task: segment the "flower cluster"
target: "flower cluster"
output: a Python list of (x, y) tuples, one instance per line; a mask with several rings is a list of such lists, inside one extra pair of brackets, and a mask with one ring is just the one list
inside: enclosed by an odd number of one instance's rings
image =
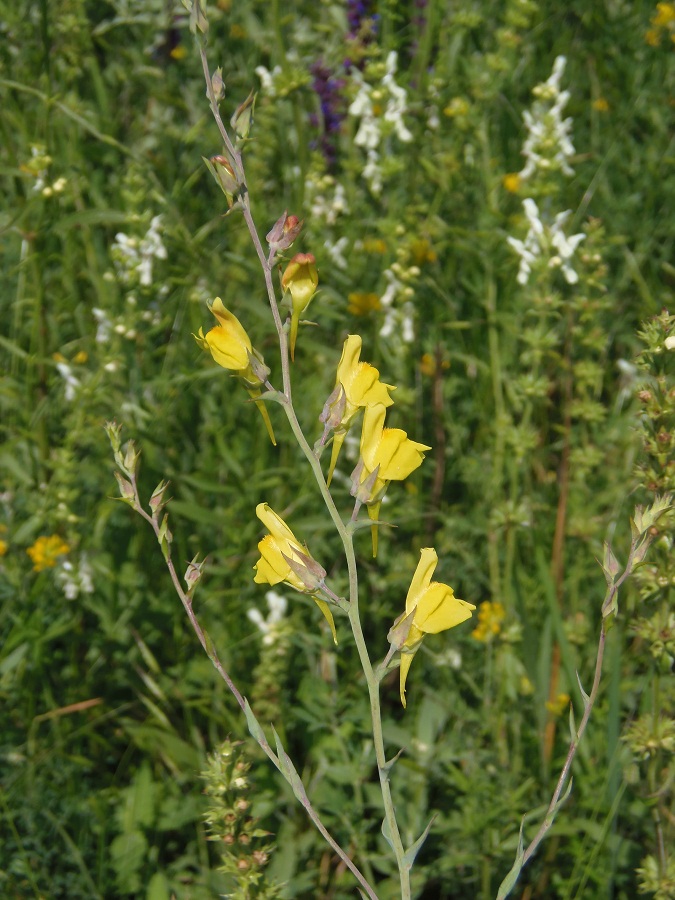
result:
[(152, 283), (153, 263), (155, 259), (163, 260), (167, 258), (167, 252), (162, 241), (161, 233), (162, 227), (162, 217), (158, 215), (153, 217), (146, 233), (142, 238), (131, 237), (121, 232), (117, 233), (111, 250), (111, 257), (114, 262), (117, 274), (121, 282), (126, 285), (133, 285), (138, 284), (142, 287), (150, 287)]
[(313, 76), (312, 87), (319, 99), (320, 107), (320, 115), (311, 116), (311, 123), (320, 130), (319, 147), (324, 157), (328, 169), (332, 169), (335, 165), (337, 154), (336, 139), (340, 131), (341, 125), (345, 115), (344, 106), (344, 99), (342, 93), (345, 83), (344, 79), (335, 77), (322, 60), (318, 60), (312, 65), (310, 70)]
[(397, 65), (397, 54), (392, 50), (387, 57), (384, 75), (377, 86), (370, 84), (359, 70), (352, 69), (351, 74), (357, 86), (357, 93), (348, 110), (349, 114), (358, 120), (359, 124), (354, 143), (366, 152), (367, 162), (362, 174), (374, 194), (379, 194), (383, 186), (383, 176), (380, 164), (380, 148), (383, 138), (393, 132), (400, 141), (407, 143), (412, 141), (413, 137), (405, 124), (403, 117), (407, 107), (407, 93), (395, 80)]
[(580, 233), (567, 237), (562, 229), (571, 213), (571, 209), (557, 214), (551, 224), (546, 224), (541, 220), (539, 210), (534, 200), (528, 198), (523, 201), (523, 206), (529, 225), (528, 233), (523, 241), (509, 236), (507, 242), (521, 258), (517, 280), (520, 285), (527, 284), (533, 266), (538, 259), (548, 258), (547, 264), (550, 269), (559, 268), (568, 284), (575, 284), (578, 280), (577, 272), (572, 268), (571, 260), (577, 248), (587, 235)]
[(471, 632), (471, 636), (476, 640), (481, 642), (488, 643), (501, 632), (503, 621), (505, 617), (505, 610), (503, 605), (499, 601), (494, 602), (486, 601), (480, 605), (478, 616), (478, 623), (475, 629)]
[(68, 600), (76, 600), (80, 594), (90, 594), (94, 593), (93, 571), (91, 565), (84, 554), (77, 565), (69, 560), (64, 560), (59, 567), (55, 575), (56, 579)]
[(572, 118), (562, 119), (563, 111), (570, 97), (569, 91), (560, 91), (560, 83), (566, 64), (566, 57), (558, 56), (554, 62), (552, 74), (547, 81), (534, 87), (533, 93), (536, 98), (531, 110), (524, 111), (523, 116), (528, 133), (521, 153), (526, 157), (526, 164), (519, 174), (521, 180), (525, 181), (537, 172), (548, 173), (554, 171), (559, 171), (568, 176), (574, 174), (569, 162), (574, 154), (575, 150), (570, 138)]
[(263, 634), (263, 644), (270, 646), (275, 643), (280, 630), (279, 626), (283, 623), (287, 607), (287, 601), (283, 596), (274, 591), (268, 591), (265, 597), (269, 610), (266, 619), (257, 608), (249, 608), (247, 611), (247, 616), (251, 622), (255, 624)]
[(661, 43), (662, 37), (666, 37), (671, 43), (675, 43), (675, 3), (671, 2), (660, 2), (656, 4), (656, 11), (650, 20), (651, 27), (645, 34), (645, 39), (646, 43), (653, 47), (658, 47)]
[(52, 568), (56, 566), (60, 556), (67, 554), (70, 550), (70, 546), (57, 535), (38, 537), (32, 546), (25, 550), (33, 563), (33, 571), (38, 572), (42, 571), (47, 568)]

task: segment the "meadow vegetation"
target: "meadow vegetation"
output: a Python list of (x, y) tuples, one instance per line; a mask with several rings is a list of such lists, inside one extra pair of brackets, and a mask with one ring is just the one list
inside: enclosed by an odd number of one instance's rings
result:
[[(406, 896), (376, 765), (380, 743), (396, 762), (388, 769), (401, 847), (418, 846), (408, 896), (430, 900), (491, 899), (545, 818), (579, 722), (585, 727), (551, 827), (512, 888), (522, 898), (675, 898), (675, 553), (675, 518), (667, 500), (675, 490), (674, 138), (675, 4), (668, 2), (353, 0), (222, 0), (207, 3), (208, 36), (195, 13), (176, 0), (43, 0), (28, 5), (0, 3), (1, 260), (0, 521), (0, 895), (15, 898), (345, 898), (359, 896), (351, 860), (381, 900)], [(426, 624), (405, 602), (412, 576), (432, 547), (443, 592), (442, 621)], [(372, 402), (350, 393), (355, 343), (378, 377)], [(407, 462), (401, 475), (380, 451), (384, 410)], [(329, 848), (303, 808), (293, 770), (344, 858)], [(253, 711), (246, 717), (211, 661), (217, 658)], [(292, 325), (277, 332), (269, 299), (285, 297)], [(213, 117), (217, 107), (243, 161), (246, 182)], [(312, 452), (326, 475), (333, 446), (340, 448), (329, 490), (310, 466)], [(291, 560), (280, 578), (266, 530)], [(164, 558), (188, 579), (180, 603)], [(285, 775), (261, 752), (258, 729), (264, 730)], [(382, 737), (372, 722), (374, 676), (378, 678)], [(188, 606), (203, 630), (205, 653), (185, 612)], [(347, 533), (356, 495), (362, 528)], [(293, 408), (274, 395), (292, 384)], [(360, 619), (352, 603), (358, 565)], [(374, 663), (364, 679), (363, 647)], [(419, 610), (428, 584), (416, 583)], [(199, 47), (208, 58), (208, 92)]]

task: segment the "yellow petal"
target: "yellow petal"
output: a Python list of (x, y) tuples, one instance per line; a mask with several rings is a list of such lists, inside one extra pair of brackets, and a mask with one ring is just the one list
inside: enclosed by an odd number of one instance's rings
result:
[(290, 352), (291, 360), (294, 361), (294, 354), (297, 337), (299, 322), (299, 318), (300, 312), (296, 309), (294, 304), (291, 316), (291, 320), (289, 340)]
[[(374, 522), (378, 521), (381, 504), (381, 500), (367, 505), (368, 517)], [(378, 525), (374, 523), (371, 527), (372, 555), (376, 559), (378, 547)]]
[(389, 391), (396, 388), (379, 381), (379, 370), (367, 362), (361, 362), (351, 374), (351, 379), (349, 386), (343, 381), (348, 400), (356, 407), (363, 407), (379, 403), (386, 407), (391, 406), (394, 402), (389, 395)]
[(419, 467), (424, 459), (424, 451), (431, 449), (429, 446), (410, 440), (407, 436), (406, 432), (400, 429), (392, 429), (386, 428), (383, 432), (377, 454), (377, 461), (380, 465), (379, 476), (386, 480), (403, 480)]
[(341, 432), (335, 432), (333, 440), (330, 463), (327, 478), (327, 486), (330, 486), (331, 481), (339, 454), (346, 435), (346, 431)]
[(414, 617), (414, 625), (421, 631), (425, 633), (437, 633), (452, 628), (469, 619), (475, 606), (454, 596), (453, 590), (447, 584), (432, 582), (424, 591), (422, 595), (418, 600)]
[(367, 468), (372, 472), (377, 465), (376, 457), (383, 431), (386, 410), (383, 404), (375, 404), (366, 408), (364, 415), (360, 447), (362, 456)]
[(208, 331), (205, 336), (205, 341), (215, 362), (224, 368), (235, 371), (240, 371), (246, 368), (249, 363), (247, 350), (251, 347), (235, 339), (225, 327), (219, 325)]
[(406, 708), (405, 686), (409, 670), (413, 660), (415, 653), (408, 651), (401, 651), (400, 672), (400, 697), (403, 707)]
[(273, 445), (276, 446), (276, 442), (271, 422), (266, 405), (265, 405), (264, 401), (256, 399), (260, 396), (260, 390), (248, 390), (249, 395), (254, 401), (262, 417), (266, 427), (268, 435)]
[(333, 616), (328, 603), (324, 600), (314, 596), (313, 599), (325, 617), (329, 624), (334, 642), (337, 646), (338, 641), (337, 640), (336, 631)]
[(253, 580), (257, 583), (267, 583), (274, 585), (283, 582), (303, 593), (306, 589), (303, 583), (291, 569), (284, 556), (292, 558), (292, 549), (286, 544), (279, 545), (272, 535), (268, 534), (259, 542), (258, 548), (262, 556), (254, 566), (256, 573)]
[(295, 543), (296, 547), (300, 547), (300, 544), (295, 537), (293, 533), (281, 517), (276, 514), (267, 503), (259, 503), (256, 508), (256, 515), (271, 534), (278, 541)]
[(416, 607), (419, 599), (424, 591), (429, 585), (438, 561), (437, 552), (432, 548), (423, 548), (420, 552), (420, 558), (410, 585), (406, 600), (406, 615), (410, 614)]

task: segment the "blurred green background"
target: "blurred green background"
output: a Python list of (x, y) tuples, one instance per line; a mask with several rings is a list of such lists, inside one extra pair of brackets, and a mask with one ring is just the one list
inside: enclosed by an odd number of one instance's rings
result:
[[(604, 578), (597, 562), (605, 539), (625, 556), (633, 505), (674, 487), (675, 355), (666, 342), (673, 333), (673, 135), (675, 6), (671, 3), (532, 0), (305, 2), (223, 0), (208, 5), (210, 66), (223, 68), (225, 121), (253, 88), (258, 91), (254, 129), (244, 155), (254, 217), (263, 236), (286, 208), (307, 223), (294, 249), (316, 255), (321, 285), (301, 333), (292, 374), (298, 414), (312, 444), (347, 333), (363, 336), (363, 354), (397, 390), (388, 421), (433, 448), (418, 473), (389, 490), (376, 562), (364, 531), (358, 543), (364, 628), (375, 659), (385, 656), (387, 631), (401, 610), (420, 547), (435, 546), (441, 561), (436, 576), (480, 608), (470, 624), (426, 641), (410, 673), (407, 712), (400, 707), (396, 672), (383, 683), (385, 736), (392, 755), (406, 747), (393, 775), (397, 810), (407, 844), (436, 816), (412, 879), (418, 898), (492, 898), (515, 856), (521, 817), (533, 809), (525, 834), (535, 832), (567, 751), (569, 701), (582, 710), (576, 674), (588, 689), (594, 668)], [(222, 152), (186, 10), (177, 2), (38, 0), (29, 4), (0, 3), (0, 306), (0, 895), (13, 898), (355, 897), (355, 884), (323, 844), (282, 780), (247, 737), (245, 723), (192, 633), (151, 532), (116, 496), (112, 456), (102, 423), (115, 418), (142, 449), (141, 487), (147, 497), (162, 478), (171, 480), (170, 513), (176, 563), (209, 555), (194, 608), (261, 722), (274, 722), (325, 821), (386, 898), (396, 898), (397, 878), (383, 836), (366, 694), (343, 619), (335, 649), (310, 600), (287, 592), (288, 609), (269, 640), (247, 611), (269, 614), (264, 590), (252, 580), (260, 529), (254, 506), (268, 501), (310, 545), (340, 591), (347, 578), (338, 543), (277, 406), (270, 409), (279, 443), (275, 449), (241, 387), (198, 348), (190, 334), (213, 324), (205, 303), (217, 296), (239, 317), (279, 383), (276, 339), (260, 271), (241, 216), (231, 214), (201, 159)], [(601, 696), (576, 762), (572, 796), (515, 891), (522, 898), (675, 898), (673, 847), (675, 584), (672, 519), (625, 596), (608, 642)], [(507, 237), (527, 243), (526, 199), (535, 201), (543, 234), (527, 274)], [(549, 165), (525, 171), (526, 111), (548, 129), (539, 148)], [(333, 495), (348, 518), (351, 449), (338, 464)], [(548, 81), (559, 56), (567, 60), (556, 86)]]

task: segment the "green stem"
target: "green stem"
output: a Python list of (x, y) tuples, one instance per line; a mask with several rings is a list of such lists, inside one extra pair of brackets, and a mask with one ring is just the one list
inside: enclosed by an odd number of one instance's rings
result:
[[(242, 189), (239, 200), (251, 239), (263, 271), (269, 301), (279, 341), (283, 388), (282, 405), (295, 438), (310, 466), (331, 518), (342, 541), (348, 566), (350, 590), (350, 619), (369, 690), (375, 749), (386, 815), (401, 875), (402, 900), (410, 900), (409, 872), (403, 861), (404, 852), (395, 816), (386, 770), (379, 700), (379, 686), (368, 655), (358, 613), (358, 577), (351, 533), (344, 524), (327, 486), (320, 463), (302, 430), (293, 406), (287, 335), (281, 319), (272, 277), (274, 252), (266, 256), (251, 213), (249, 194), (241, 154), (234, 148), (220, 115), (218, 105), (213, 90), (204, 47), (199, 48), (212, 111), (225, 145), (232, 158), (234, 171)], [(349, 868), (354, 872), (370, 897), (376, 896), (359, 871), (349, 862)], [(328, 841), (344, 861), (344, 854), (334, 842)]]

